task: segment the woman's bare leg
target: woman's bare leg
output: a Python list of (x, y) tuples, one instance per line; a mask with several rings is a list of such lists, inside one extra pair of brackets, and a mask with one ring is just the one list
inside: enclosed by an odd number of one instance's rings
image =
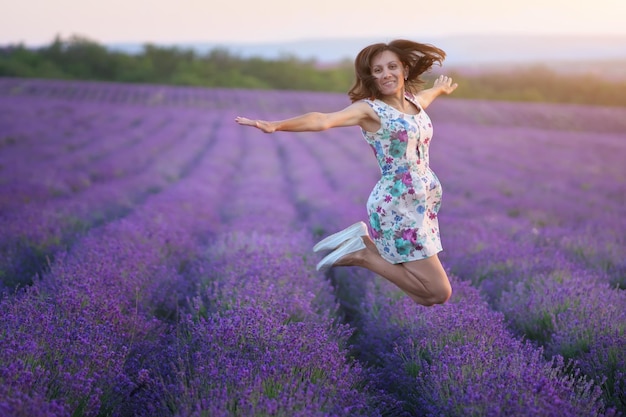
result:
[(451, 296), (451, 286), (447, 275), (436, 254), (426, 259), (397, 264), (393, 264), (381, 257), (374, 243), (369, 236), (362, 236), (366, 248), (346, 255), (337, 261), (333, 266), (358, 266), (363, 267), (385, 278), (397, 286), (413, 299), (416, 303), (426, 306), (445, 303)]

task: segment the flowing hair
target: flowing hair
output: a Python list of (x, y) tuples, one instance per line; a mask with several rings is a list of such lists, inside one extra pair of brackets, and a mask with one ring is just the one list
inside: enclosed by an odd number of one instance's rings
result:
[(435, 63), (441, 65), (446, 55), (443, 50), (428, 44), (424, 44), (402, 39), (397, 39), (387, 44), (383, 43), (372, 44), (360, 51), (354, 61), (356, 81), (348, 93), (352, 102), (367, 98), (380, 98), (380, 91), (376, 85), (375, 78), (371, 72), (371, 61), (379, 54), (387, 50), (395, 53), (399, 58), (403, 66), (409, 69), (405, 86), (406, 90), (414, 94), (418, 93), (425, 82), (419, 77), (424, 73), (430, 70)]

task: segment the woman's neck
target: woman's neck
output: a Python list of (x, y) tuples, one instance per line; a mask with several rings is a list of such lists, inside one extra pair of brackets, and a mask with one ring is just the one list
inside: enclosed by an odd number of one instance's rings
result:
[(381, 97), (380, 100), (384, 102), (390, 106), (403, 113), (410, 114), (415, 114), (420, 111), (413, 103), (406, 98), (406, 94), (403, 89), (401, 92), (394, 94)]

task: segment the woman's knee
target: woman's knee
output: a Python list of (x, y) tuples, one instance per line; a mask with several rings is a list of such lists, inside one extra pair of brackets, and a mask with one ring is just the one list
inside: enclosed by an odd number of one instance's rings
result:
[(432, 301), (436, 304), (443, 304), (447, 302), (450, 298), (452, 294), (452, 289), (450, 285), (448, 285), (450, 284), (442, 286), (434, 295), (433, 293), (433, 297)]
[(409, 294), (416, 303), (424, 306), (429, 307), (439, 304), (445, 304), (450, 298), (452, 294), (452, 290), (450, 286), (447, 286), (435, 291), (431, 290), (429, 296), (425, 297), (422, 295)]
[(452, 294), (452, 288), (447, 274), (436, 256), (423, 261), (418, 261), (409, 265), (405, 265), (410, 272), (411, 275), (419, 280), (427, 294), (419, 294), (426, 305), (444, 304), (449, 300)]
[(446, 289), (448, 290), (442, 290), (438, 292), (432, 293), (431, 296), (424, 300), (426, 302), (422, 305), (429, 306), (433, 306), (439, 304), (444, 304), (450, 299), (451, 295), (451, 289)]

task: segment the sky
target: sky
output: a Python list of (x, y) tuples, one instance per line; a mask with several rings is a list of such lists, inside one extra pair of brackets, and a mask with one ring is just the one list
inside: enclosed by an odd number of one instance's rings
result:
[(190, 42), (231, 43), (261, 43), (338, 38), (407, 37), (415, 39), (421, 37), (437, 37), (470, 34), (537, 34), (626, 35), (626, 0), (322, 0), (0, 0), (0, 45), (22, 43), (28, 46), (48, 45), (56, 35), (66, 38), (72, 35), (79, 35), (102, 44), (128, 42), (172, 44)]

